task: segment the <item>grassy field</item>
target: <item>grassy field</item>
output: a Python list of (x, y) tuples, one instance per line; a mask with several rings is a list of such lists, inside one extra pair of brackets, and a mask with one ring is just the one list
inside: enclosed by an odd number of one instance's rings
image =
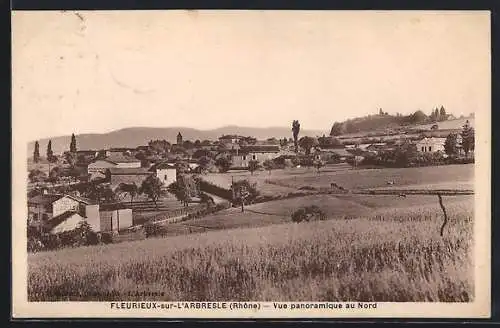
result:
[(387, 187), (387, 181), (393, 181), (394, 183), (391, 187), (398, 188), (402, 186), (417, 185), (424, 187), (428, 185), (443, 183), (450, 185), (453, 184), (472, 184), (474, 179), (474, 164), (469, 164), (465, 165), (451, 165), (409, 168), (397, 168), (346, 170), (332, 173), (328, 172), (314, 175), (291, 176), (283, 178), (277, 177), (270, 179), (285, 186), (294, 187), (300, 187), (306, 185), (316, 187), (322, 187), (329, 188), (331, 183), (335, 183), (348, 189), (361, 189), (370, 188)]
[[(301, 206), (315, 205), (322, 209), (329, 218), (358, 218), (389, 213), (394, 216), (394, 211), (400, 211), (404, 209), (409, 212), (417, 211), (422, 213), (439, 212), (440, 208), (436, 196), (417, 195), (404, 198), (382, 195), (373, 196), (359, 195), (316, 195), (268, 202), (247, 206), (245, 212), (241, 212), (240, 208), (231, 208), (203, 218), (174, 224), (166, 225), (167, 235), (171, 236), (193, 232), (200, 232), (212, 230), (259, 227), (276, 224), (291, 222), (291, 214)], [(443, 198), (446, 207), (461, 204), (468, 204), (473, 208), (474, 203), (473, 196), (455, 196)]]
[[(423, 199), (413, 200), (414, 204), (406, 208), (394, 207), (395, 200), (387, 198), (362, 204), (351, 199), (354, 210), (372, 208), (371, 215), (358, 218), (310, 222), (276, 224), (263, 227), (216, 231), (103, 246), (94, 246), (28, 255), (28, 296), (30, 301), (155, 299), (204, 301), (208, 300), (314, 301), (429, 301), (458, 302), (471, 301), (474, 295), (472, 271), (472, 197), (454, 201), (445, 200), (451, 220), (443, 238), (439, 236), (441, 214), (437, 204), (426, 203)], [(282, 204), (276, 208), (254, 206), (255, 210), (291, 210), (295, 204)], [(128, 292), (163, 292), (163, 297), (130, 296)], [(325, 204), (332, 204), (328, 209), (330, 215), (335, 215), (337, 201), (317, 200)]]
[[(262, 195), (269, 195), (286, 194), (297, 191), (295, 187), (289, 187), (265, 183), (266, 180), (285, 179), (291, 177), (298, 177), (302, 178), (309, 177), (313, 177), (317, 176), (317, 171), (313, 168), (303, 168), (297, 168), (279, 169), (271, 171), (270, 175), (268, 171), (257, 171), (252, 174), (247, 171), (243, 171), (224, 173), (211, 173), (203, 176), (204, 180), (211, 182), (224, 188), (230, 189), (232, 178), (235, 181), (244, 179), (248, 179), (251, 183), (256, 183), (258, 189)], [(350, 170), (350, 166), (347, 164), (338, 164), (334, 165), (328, 165), (321, 169), (322, 174), (334, 174)]]

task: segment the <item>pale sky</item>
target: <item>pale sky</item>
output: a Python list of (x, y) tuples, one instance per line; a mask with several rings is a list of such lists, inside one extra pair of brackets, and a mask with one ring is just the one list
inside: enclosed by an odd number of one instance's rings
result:
[(100, 133), (131, 126), (150, 126), (157, 127), (180, 126), (207, 129), (228, 125), (264, 127), (269, 126), (288, 126), (297, 118), (303, 129), (330, 130), (332, 122), (376, 112), (379, 107), (391, 113), (408, 113), (420, 109), (428, 114), (432, 108), (443, 105), (455, 115), (490, 109), (490, 23), (489, 12), (411, 12), (251, 11), (105, 11), (53, 12), (13, 12), (13, 125), (23, 128), (23, 136), (28, 140), (74, 133)]

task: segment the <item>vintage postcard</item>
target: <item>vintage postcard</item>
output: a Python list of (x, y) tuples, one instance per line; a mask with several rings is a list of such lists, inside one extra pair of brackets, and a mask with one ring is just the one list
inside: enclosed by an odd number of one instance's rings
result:
[(165, 318), (486, 318), (490, 316), (490, 116), (491, 112), (490, 13), (485, 11), (163, 11), (16, 11), (12, 12), (13, 192), (12, 299), (14, 318), (112, 317)]

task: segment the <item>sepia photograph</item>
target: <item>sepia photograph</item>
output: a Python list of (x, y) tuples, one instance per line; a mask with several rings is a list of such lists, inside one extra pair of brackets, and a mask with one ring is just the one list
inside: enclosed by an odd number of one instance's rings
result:
[(479, 11), (270, 11), (163, 10), (157, 11), (12, 11), (13, 197), (13, 315), (41, 317), (47, 316), (264, 317), (411, 316), (486, 317), (490, 316), (490, 126), (491, 102), (490, 13)]

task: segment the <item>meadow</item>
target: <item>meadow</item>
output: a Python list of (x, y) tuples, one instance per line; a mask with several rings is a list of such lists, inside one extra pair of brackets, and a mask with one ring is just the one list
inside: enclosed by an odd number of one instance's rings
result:
[[(358, 170), (345, 170), (332, 173), (328, 172), (317, 174), (299, 176), (299, 175), (285, 177), (281, 178), (279, 177), (271, 178), (271, 180), (283, 186), (299, 188), (302, 186), (308, 186), (329, 188), (331, 183), (336, 183), (339, 185), (351, 190), (373, 188), (387, 187), (387, 181), (393, 181), (394, 183), (391, 187), (398, 188), (404, 186), (419, 186), (422, 188), (428, 188), (434, 185), (445, 184), (449, 186), (455, 184), (468, 185), (472, 185), (474, 180), (474, 164), (467, 164), (463, 165), (450, 165), (407, 168), (360, 169)], [(456, 187), (453, 189), (460, 189)]]
[[(213, 174), (203, 175), (204, 179), (225, 188), (230, 188), (231, 180), (247, 179), (256, 184), (260, 192), (264, 195), (284, 194), (296, 191), (299, 187), (310, 186), (320, 188), (330, 188), (330, 183), (335, 183), (348, 189), (359, 189), (387, 187), (387, 181), (394, 181), (392, 188), (399, 188), (403, 186), (411, 186), (415, 188), (439, 188), (443, 187), (457, 189), (464, 187), (472, 189), (474, 178), (474, 164), (449, 165), (409, 168), (354, 169), (349, 168), (345, 163), (335, 165), (328, 165), (321, 169), (319, 175), (315, 168), (293, 168), (274, 170), (270, 174), (266, 171), (257, 171), (252, 175), (249, 171), (244, 171), (221, 174)], [(273, 184), (266, 183), (269, 179)]]
[[(117, 244), (76, 248), (28, 255), (28, 299), (32, 301), (98, 300), (123, 300), (142, 299), (207, 301), (398, 301), (465, 302), (473, 300), (472, 252), (473, 197), (446, 199), (450, 222), (442, 238), (438, 233), (442, 220), (437, 201), (401, 200), (415, 204), (393, 204), (394, 199), (365, 197), (365, 204), (351, 200), (353, 209), (360, 210), (359, 217), (335, 218), (335, 207), (346, 200), (337, 202), (327, 210), (330, 220), (298, 223), (283, 222), (260, 227), (215, 231)], [(128, 293), (149, 291), (164, 293), (161, 297), (133, 296)], [(285, 213), (300, 204), (282, 204), (275, 208)], [(275, 209), (258, 207), (266, 204), (258, 204), (253, 207), (256, 211), (270, 211)], [(321, 204), (334, 204), (335, 200), (320, 199)], [(362, 208), (373, 209), (368, 214)], [(239, 220), (234, 212), (233, 221)]]

